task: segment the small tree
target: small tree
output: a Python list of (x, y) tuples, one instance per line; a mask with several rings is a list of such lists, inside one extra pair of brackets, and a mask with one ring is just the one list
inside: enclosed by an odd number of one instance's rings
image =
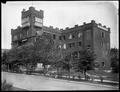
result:
[(69, 79), (70, 77), (70, 73), (71, 71), (70, 70), (72, 66), (71, 57), (71, 55), (66, 55), (64, 59), (64, 62), (63, 69), (67, 70), (69, 74)]
[(118, 73), (119, 71), (119, 50), (116, 48), (112, 48), (110, 52), (110, 57), (112, 70), (113, 73)]
[(8, 53), (6, 51), (4, 52), (3, 52), (1, 61), (2, 60), (1, 62), (2, 68), (2, 70), (5, 70), (6, 72), (7, 68), (8, 57)]
[(96, 56), (95, 55), (93, 51), (89, 50), (83, 50), (82, 52), (81, 50), (80, 57), (80, 58), (73, 63), (74, 65), (74, 67), (75, 71), (82, 72), (83, 72), (83, 73), (85, 77), (85, 80), (87, 76), (86, 75), (87, 70), (92, 70), (94, 67), (94, 61)]

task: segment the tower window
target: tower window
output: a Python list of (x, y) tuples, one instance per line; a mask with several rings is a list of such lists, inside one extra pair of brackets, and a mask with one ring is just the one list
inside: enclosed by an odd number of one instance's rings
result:
[(54, 33), (53, 38), (54, 39), (56, 39), (56, 35)]
[(78, 42), (79, 46), (81, 46), (81, 42), (82, 41)]

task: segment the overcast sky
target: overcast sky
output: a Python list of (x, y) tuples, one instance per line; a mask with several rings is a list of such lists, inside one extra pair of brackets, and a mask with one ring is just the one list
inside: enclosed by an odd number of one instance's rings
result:
[(96, 22), (111, 28), (111, 47), (119, 47), (119, 42), (118, 23), (118, 1), (32, 1), (26, 1), (28, 2), (22, 1), (23, 2), (17, 1), (18, 2), (10, 1), (12, 2), (8, 2), (5, 4), (1, 3), (2, 9), (2, 37), (2, 49), (7, 49), (11, 48), (11, 30), (12, 28), (16, 30), (17, 26), (21, 26), (21, 12), (23, 9), (23, 8), (27, 10), (31, 6), (35, 7), (36, 10), (44, 10), (44, 25), (46, 26), (50, 26), (50, 25), (54, 27), (63, 28), (63, 29), (66, 27), (72, 27), (77, 24), (82, 26), (83, 22), (89, 23), (91, 20), (95, 20)]

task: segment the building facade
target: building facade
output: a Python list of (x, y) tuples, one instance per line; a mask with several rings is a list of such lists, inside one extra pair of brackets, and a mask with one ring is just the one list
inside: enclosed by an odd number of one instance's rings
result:
[(34, 41), (36, 40), (36, 36), (38, 35), (42, 35), (44, 33), (50, 34), (52, 37), (55, 43), (56, 47), (60, 48), (64, 57), (65, 55), (70, 54), (76, 54), (78, 58), (79, 57), (80, 51), (84, 49), (90, 48), (90, 49), (94, 50), (95, 53), (97, 57), (96, 62), (98, 62), (100, 64), (100, 68), (104, 69), (108, 69), (110, 65), (109, 57), (110, 47), (110, 28), (105, 27), (107, 26), (102, 26), (100, 23), (98, 24), (93, 20), (92, 19), (90, 23), (85, 23), (84, 21), (83, 25), (75, 25), (75, 26), (71, 28), (67, 27), (66, 29), (53, 28), (52, 26), (48, 27), (43, 25), (43, 21), (44, 15), (42, 10), (38, 11), (33, 7), (29, 7), (29, 10), (26, 11), (24, 8), (22, 12), (21, 22), (22, 26), (20, 28), (20, 25), (17, 29), (13, 29), (11, 30), (12, 40), (12, 48), (17, 47), (19, 47), (25, 44), (30, 44)]

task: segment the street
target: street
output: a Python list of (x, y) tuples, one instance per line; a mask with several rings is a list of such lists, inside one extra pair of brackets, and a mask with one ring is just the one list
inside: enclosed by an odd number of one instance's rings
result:
[(65, 80), (50, 78), (42, 76), (33, 75), (19, 74), (12, 73), (2, 72), (2, 80), (6, 79), (8, 83), (12, 83), (14, 87), (16, 87), (29, 90), (118, 90), (118, 88), (111, 86), (96, 84), (92, 83), (78, 82)]

